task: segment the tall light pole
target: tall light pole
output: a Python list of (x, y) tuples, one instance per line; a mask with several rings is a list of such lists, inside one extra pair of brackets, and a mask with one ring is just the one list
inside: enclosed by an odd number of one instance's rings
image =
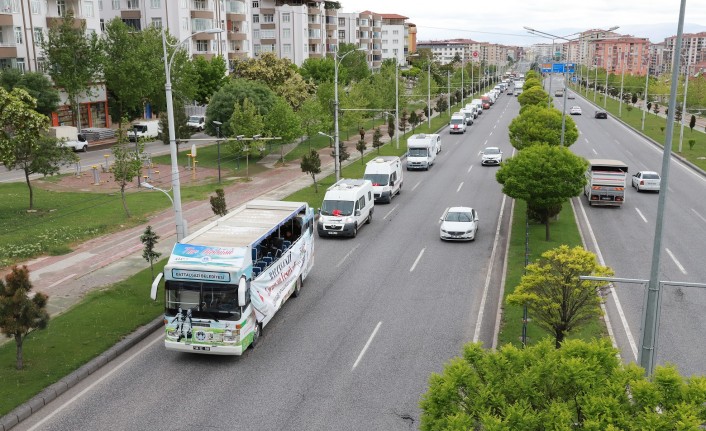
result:
[(644, 127), (646, 114), (647, 110), (648, 96), (649, 73), (650, 67), (650, 58), (648, 55), (648, 60), (647, 67), (645, 83), (645, 89), (643, 97), (643, 102), (644, 108), (642, 113), (641, 126), (641, 130), (644, 131)]
[(623, 92), (624, 86), (624, 77), (626, 66), (625, 56), (625, 52), (622, 52), (621, 71), (621, 86), (620, 90), (619, 113), (619, 117), (623, 116), (622, 115)]
[(339, 117), (338, 80), (338, 69), (341, 62), (346, 56), (354, 52), (366, 50), (363, 48), (359, 48), (354, 50), (353, 50), (346, 53), (340, 57), (334, 53), (334, 93), (334, 158), (335, 156), (334, 165), (336, 181), (337, 183), (340, 179), (340, 168), (339, 145)]
[(464, 105), (464, 92), (465, 94), (464, 85), (464, 73), (465, 53), (465, 45), (462, 49), (461, 68), (461, 107), (465, 106)]
[[(196, 35), (205, 33), (210, 34), (215, 34), (223, 31), (220, 27), (194, 33), (189, 35), (174, 45), (168, 43), (166, 38), (165, 27), (162, 27), (162, 37), (165, 73), (166, 78), (165, 87), (167, 110), (170, 147), (172, 184), (173, 196), (174, 194), (173, 204), (175, 215), (176, 232), (177, 242), (179, 242), (187, 235), (187, 231), (183, 217), (181, 205), (180, 185), (178, 164), (176, 142), (174, 120), (174, 110), (172, 96), (172, 88), (170, 70), (176, 53), (181, 45)], [(175, 48), (170, 58), (168, 57), (167, 44), (171, 47)]]
[(218, 121), (213, 120), (212, 123), (216, 126), (217, 136), (217, 143), (218, 175), (218, 183), (221, 184), (221, 167), (220, 146), (220, 127), (223, 123)]
[[(688, 86), (690, 61), (689, 57), (687, 55), (686, 62), (686, 73), (684, 91), (683, 102), (681, 114), (680, 138), (679, 139), (678, 152), (680, 153), (682, 152), (682, 148), (684, 129), (684, 122), (686, 115), (686, 106)], [(139, 186), (139, 180), (138, 183)]]
[(428, 96), (427, 113), (428, 127), (431, 132), (430, 123), (431, 115), (432, 113), (432, 109), (430, 103), (430, 94), (431, 72), (430, 73), (431, 66), (431, 59), (429, 59), (428, 62)]

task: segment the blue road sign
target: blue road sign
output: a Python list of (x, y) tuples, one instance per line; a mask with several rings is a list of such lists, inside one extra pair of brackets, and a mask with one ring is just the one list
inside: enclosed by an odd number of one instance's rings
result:
[(577, 77), (573, 76), (575, 77), (572, 77), (572, 82), (577, 82)]
[(567, 72), (569, 73), (573, 73), (574, 71), (575, 64), (573, 63), (552, 63), (552, 68), (551, 72), (556, 73), (563, 73)]

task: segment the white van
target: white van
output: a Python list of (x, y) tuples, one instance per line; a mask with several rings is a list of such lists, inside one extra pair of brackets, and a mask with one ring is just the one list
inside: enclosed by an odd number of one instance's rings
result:
[(375, 202), (385, 202), (390, 203), (393, 196), (401, 192), (403, 181), (403, 177), (400, 158), (396, 156), (380, 156), (367, 163), (363, 179), (372, 181)]
[(87, 152), (89, 144), (83, 134), (78, 133), (78, 129), (73, 126), (55, 126), (49, 128), (49, 136), (56, 138), (58, 141), (58, 145), (71, 148), (75, 151)]
[(132, 130), (128, 130), (128, 136), (131, 141), (135, 141), (135, 136), (139, 139), (156, 139), (159, 134), (159, 120), (154, 120), (152, 121), (144, 121), (138, 122), (133, 124)]
[(473, 99), (470, 103), (476, 107), (477, 115), (481, 115), (483, 113), (482, 100), (480, 99)]
[(451, 117), (449, 125), (449, 133), (465, 133), (466, 129), (466, 116), (459, 112), (455, 112)]
[(479, 116), (478, 110), (478, 106), (477, 106), (472, 103), (467, 103), (465, 107), (466, 110), (470, 110), (472, 112), (474, 120), (475, 119)]
[(460, 112), (464, 117), (466, 126), (471, 126), (474, 122), (474, 109), (472, 108), (465, 107), (460, 110)]
[(356, 237), (358, 230), (364, 223), (369, 224), (372, 219), (374, 208), (374, 202), (372, 181), (363, 179), (342, 179), (327, 189), (319, 214), (317, 229), (319, 237), (332, 236), (345, 236)]
[(205, 116), (203, 115), (193, 115), (188, 118), (186, 125), (190, 128), (199, 131), (203, 131), (205, 128)]
[(407, 141), (408, 152), (407, 157), (407, 170), (416, 169), (422, 169), (427, 170), (434, 164), (436, 156), (441, 150), (441, 144), (440, 135), (436, 134), (416, 134), (409, 137)]

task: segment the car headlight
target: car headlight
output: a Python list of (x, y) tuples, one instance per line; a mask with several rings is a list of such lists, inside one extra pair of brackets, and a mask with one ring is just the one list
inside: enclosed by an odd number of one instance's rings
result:
[(354, 221), (353, 217), (348, 217), (345, 219), (345, 223), (352, 223)]
[(444, 233), (448, 233), (445, 229), (441, 228), (441, 232)]

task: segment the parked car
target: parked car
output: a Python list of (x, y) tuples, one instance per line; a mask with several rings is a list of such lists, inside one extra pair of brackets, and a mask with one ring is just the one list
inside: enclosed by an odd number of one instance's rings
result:
[(478, 228), (478, 214), (473, 208), (467, 207), (450, 207), (441, 218), (440, 233), (441, 240), (464, 240), (471, 241), (475, 239)]
[(554, 97), (563, 97), (564, 93), (563, 94), (563, 90), (556, 90), (554, 95), (556, 96)]
[(595, 111), (594, 118), (599, 119), (606, 119), (608, 118), (607, 113), (605, 110), (600, 110), (600, 109)]
[(570, 108), (570, 115), (581, 115), (582, 113), (581, 107), (575, 105)]
[(568, 92), (567, 95), (567, 99), (575, 99), (575, 94), (572, 92)]
[(497, 147), (486, 147), (481, 154), (481, 166), (490, 165), (500, 165), (502, 162), (502, 158), (503, 152)]
[(651, 171), (640, 171), (632, 176), (632, 185), (638, 192), (645, 191), (655, 191), (659, 192), (660, 188), (661, 180), (660, 176), (657, 172)]

